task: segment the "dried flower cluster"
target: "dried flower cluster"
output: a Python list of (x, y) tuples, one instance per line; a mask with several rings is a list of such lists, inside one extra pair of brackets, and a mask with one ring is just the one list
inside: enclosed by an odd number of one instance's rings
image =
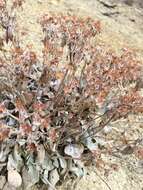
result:
[[(100, 32), (100, 22), (96, 22), (90, 18), (81, 19), (70, 15), (44, 15), (39, 21), (43, 30), (43, 59), (39, 59), (35, 52), (29, 47), (23, 49), (14, 43), (10, 52), (6, 52), (0, 58), (0, 151), (0, 172), (8, 173), (8, 181), (15, 186), (20, 186), (22, 182), (21, 177), (23, 168), (26, 168), (31, 179), (30, 186), (42, 182), (50, 186), (49, 188), (54, 189), (56, 184), (62, 180), (72, 176), (82, 177), (85, 172), (83, 163), (93, 157), (98, 160), (103, 151), (113, 152), (105, 146), (109, 144), (98, 137), (97, 136), (103, 132), (110, 132), (108, 125), (119, 118), (126, 117), (130, 113), (138, 113), (143, 111), (143, 99), (140, 95), (138, 85), (141, 81), (141, 66), (130, 51), (125, 50), (121, 56), (116, 56), (113, 52), (105, 51), (104, 47), (97, 46), (93, 46), (95, 35)], [(15, 175), (17, 182), (11, 180), (12, 175)], [(4, 41), (9, 42), (6, 37)], [(13, 37), (9, 39), (13, 42)]]

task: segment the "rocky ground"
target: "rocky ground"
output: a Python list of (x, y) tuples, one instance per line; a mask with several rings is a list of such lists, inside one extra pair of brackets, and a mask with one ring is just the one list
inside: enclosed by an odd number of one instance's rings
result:
[(108, 46), (113, 48), (118, 51), (123, 47), (129, 47), (135, 50), (141, 57), (143, 52), (143, 46), (142, 48), (143, 38), (143, 9), (142, 11), (143, 4), (141, 0), (139, 4), (136, 0), (131, 6), (129, 2), (133, 0), (103, 0), (67, 0), (69, 1), (63, 0), (40, 0), (34, 1), (30, 0), (24, 4), (22, 13), (20, 11), (19, 20), (20, 26), (22, 30), (26, 30), (27, 35), (23, 36), (23, 43), (29, 43), (33, 44), (36, 49), (40, 49), (40, 43), (42, 32), (40, 27), (37, 22), (39, 16), (47, 12), (52, 11), (50, 12), (74, 13), (81, 16), (89, 16), (100, 20), (102, 24), (102, 34), (98, 37), (97, 41), (101, 43), (104, 42)]
[[(23, 6), (23, 10), (18, 11), (18, 28), (21, 32), (22, 45), (24, 46), (30, 43), (36, 51), (40, 52), (42, 45), (41, 41), (42, 33), (38, 20), (39, 16), (45, 13), (52, 12), (73, 13), (80, 16), (89, 16), (101, 21), (102, 29), (102, 33), (98, 36), (96, 40), (98, 44), (103, 44), (109, 48), (113, 49), (119, 54), (123, 46), (135, 50), (139, 59), (142, 61), (143, 59), (143, 1), (133, 0), (26, 0)], [(110, 158), (104, 158), (114, 163), (120, 163), (119, 171), (113, 171), (107, 176), (103, 173), (97, 170), (96, 170), (94, 166), (88, 168), (88, 175), (83, 178), (80, 181), (74, 189), (79, 190), (120, 190), (142, 190), (143, 188), (143, 164), (138, 163), (138, 161), (131, 155), (126, 154), (123, 158), (118, 157)], [(131, 118), (127, 121), (121, 121), (120, 124), (123, 127), (130, 129), (131, 126), (132, 128), (129, 136), (131, 139), (133, 135), (137, 135), (143, 136), (143, 129), (141, 124), (137, 124), (133, 125), (134, 120), (135, 119)], [(59, 188), (62, 190), (70, 189), (71, 185), (70, 183), (63, 186)], [(0, 178), (0, 190), (5, 182), (5, 178)], [(12, 189), (6, 185), (4, 190), (8, 189)], [(119, 126), (118, 124), (117, 130)]]

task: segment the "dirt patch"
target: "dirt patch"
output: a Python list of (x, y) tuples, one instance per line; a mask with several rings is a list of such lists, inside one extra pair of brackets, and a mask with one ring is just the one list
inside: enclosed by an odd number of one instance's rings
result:
[(121, 4), (121, 2), (100, 0), (81, 0), (77, 1), (75, 0), (67, 0), (69, 1), (61, 0), (53, 0), (49, 1), (47, 0), (39, 1), (41, 0), (34, 1), (30, 0), (24, 4), (22, 12), (19, 12), (19, 27), (23, 30), (27, 32), (27, 35), (21, 37), (24, 44), (33, 43), (33, 47), (37, 49), (41, 49), (41, 38), (42, 32), (40, 26), (37, 22), (39, 16), (43, 14), (43, 13), (54, 12), (70, 13), (75, 14), (81, 16), (90, 16), (101, 21), (102, 27), (102, 31), (101, 35), (97, 38), (97, 43), (105, 43), (109, 48), (113, 48), (115, 51), (119, 52), (122, 47), (129, 47), (136, 51), (140, 59), (142, 59), (143, 51), (143, 16), (142, 9), (137, 6), (139, 5), (133, 4), (133, 6), (129, 6), (125, 4)]

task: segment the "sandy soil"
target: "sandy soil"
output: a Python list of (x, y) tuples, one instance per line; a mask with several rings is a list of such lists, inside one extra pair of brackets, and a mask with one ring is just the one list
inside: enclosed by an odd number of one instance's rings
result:
[[(23, 36), (23, 42), (28, 44), (29, 43), (33, 44), (36, 49), (40, 49), (41, 41), (41, 35), (42, 35), (40, 26), (37, 22), (39, 16), (50, 11), (53, 12), (60, 12), (65, 13), (69, 12), (77, 15), (84, 16), (89, 16), (100, 20), (102, 24), (102, 31), (101, 35), (97, 39), (97, 43), (106, 43), (106, 45), (113, 48), (118, 51), (123, 47), (129, 47), (133, 49), (137, 52), (141, 58), (143, 54), (143, 9), (136, 3), (131, 6), (121, 3), (123, 0), (118, 1), (114, 0), (84, 0), (38, 0), (32, 1), (34, 0), (27, 0), (23, 7), (23, 11), (19, 13), (19, 27), (21, 27), (21, 30), (26, 30), (28, 35)], [(107, 8), (112, 6), (115, 8)]]

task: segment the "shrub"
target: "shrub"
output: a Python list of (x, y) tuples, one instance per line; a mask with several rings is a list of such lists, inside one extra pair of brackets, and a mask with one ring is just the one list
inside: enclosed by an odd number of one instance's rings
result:
[[(73, 177), (82, 177), (85, 173), (84, 164), (91, 158), (98, 161), (100, 155), (106, 151), (110, 154), (113, 151), (108, 149), (108, 141), (105, 143), (97, 136), (106, 130), (110, 131), (109, 124), (132, 113), (134, 114), (142, 112), (142, 98), (139, 92), (139, 85), (142, 81), (141, 71), (142, 67), (130, 51), (124, 50), (121, 56), (117, 56), (113, 52), (105, 50), (105, 47), (94, 45), (94, 37), (99, 33), (101, 29), (99, 20), (96, 22), (90, 18), (81, 19), (71, 15), (44, 15), (39, 21), (43, 30), (43, 55), (42, 59), (29, 47), (22, 49), (17, 38), (3, 38), (8, 44), (10, 39), (13, 43), (10, 52), (3, 52), (0, 58), (0, 80), (1, 84), (0, 89), (0, 142), (1, 152), (0, 161), (6, 164), (2, 168), (5, 175), (8, 170), (8, 179), (15, 187), (22, 184), (21, 178), (23, 167), (26, 168), (31, 178), (31, 182), (30, 186), (39, 183), (46, 183), (53, 190), (56, 184), (63, 180)], [(15, 176), (18, 182), (11, 182), (12, 176)]]

